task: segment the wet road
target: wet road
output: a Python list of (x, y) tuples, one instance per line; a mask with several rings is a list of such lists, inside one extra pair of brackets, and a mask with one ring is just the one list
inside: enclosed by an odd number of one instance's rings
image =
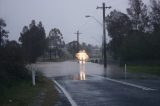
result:
[[(78, 62), (74, 61), (67, 61), (63, 62), (52, 62), (38, 63), (37, 66), (47, 77), (52, 77), (63, 76), (70, 75), (72, 76), (78, 74), (80, 71), (80, 67)], [(115, 67), (115, 65), (108, 65), (107, 70), (104, 70), (103, 66), (98, 64), (87, 62), (85, 65), (85, 74), (94, 74), (103, 76), (107, 76), (111, 78), (124, 78), (124, 73), (123, 69), (119, 68), (120, 67)]]
[(160, 100), (160, 92), (158, 91), (148, 91), (120, 84), (112, 82), (102, 78), (99, 78), (87, 76), (87, 80), (83, 81), (77, 80), (71, 80), (66, 78), (63, 80), (60, 78), (55, 79), (67, 90), (73, 99), (77, 104), (79, 106), (159, 106)]
[[(78, 62), (72, 62), (66, 61), (68, 62), (54, 63), (39, 63), (38, 66), (46, 76), (57, 82), (66, 90), (73, 100), (78, 106), (159, 106), (160, 104), (160, 80), (158, 79), (135, 79), (131, 77), (129, 79), (125, 80), (124, 79), (124, 74), (123, 69), (117, 67), (113, 65), (109, 65), (107, 70), (103, 70), (103, 66), (97, 64), (91, 63), (86, 63), (85, 67), (80, 67)], [(153, 90), (146, 90), (136, 87), (121, 83), (122, 82), (116, 82), (117, 80), (120, 81), (124, 82), (128, 82), (132, 84), (136, 84), (140, 86), (155, 89)], [(107, 77), (116, 79), (116, 81), (108, 80)]]

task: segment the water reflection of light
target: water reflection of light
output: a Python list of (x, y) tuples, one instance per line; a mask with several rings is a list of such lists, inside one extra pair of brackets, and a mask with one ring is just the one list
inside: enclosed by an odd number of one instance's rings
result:
[(85, 76), (85, 64), (81, 64), (80, 62), (80, 80), (85, 80), (86, 79)]
[(85, 72), (80, 72), (80, 80), (85, 80)]
[(85, 51), (86, 50), (80, 50), (76, 55), (77, 59), (79, 60), (80, 66), (80, 75), (79, 73), (80, 80), (85, 80), (86, 79), (85, 74), (85, 60), (86, 62), (89, 57)]

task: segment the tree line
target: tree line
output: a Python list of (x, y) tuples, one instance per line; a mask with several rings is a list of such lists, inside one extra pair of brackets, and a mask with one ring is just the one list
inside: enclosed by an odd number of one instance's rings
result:
[[(30, 74), (28, 70), (25, 68), (26, 64), (30, 64), (35, 63), (38, 59), (40, 57), (45, 57), (43, 58), (49, 57), (47, 61), (49, 60), (53, 61), (58, 58), (58, 59), (62, 58), (63, 59), (67, 57), (67, 52), (70, 54), (72, 59), (75, 58), (75, 54), (79, 51), (77, 49), (78, 45), (78, 42), (74, 40), (66, 44), (63, 38), (63, 34), (61, 33), (60, 29), (56, 28), (51, 29), (48, 36), (46, 36), (45, 28), (44, 27), (41, 21), (37, 24), (35, 20), (32, 20), (30, 24), (26, 26), (23, 27), (19, 37), (18, 42), (14, 40), (10, 40), (8, 39), (9, 33), (5, 28), (7, 24), (5, 22), (1, 17), (0, 20), (0, 80), (1, 84), (8, 84), (10, 85), (12, 81), (19, 81), (25, 79), (25, 80), (30, 79)], [(86, 51), (90, 53), (93, 46), (89, 44), (88, 45), (85, 43), (81, 43), (83, 44), (79, 44), (81, 50), (82, 49), (86, 49)]]
[(53, 54), (51, 55), (62, 57), (63, 54), (62, 49), (64, 47), (65, 43), (63, 40), (63, 36), (58, 28), (51, 29), (50, 33), (49, 31), (49, 35), (47, 38), (46, 35), (45, 30), (43, 25), (40, 21), (37, 25), (35, 20), (32, 20), (30, 24), (28, 26), (24, 26), (21, 33), (20, 32), (19, 42), (18, 42), (14, 40), (10, 40), (8, 39), (9, 33), (5, 28), (7, 24), (5, 23), (4, 19), (0, 18), (0, 80), (1, 84), (8, 85), (12, 84), (12, 81), (18, 81), (30, 79), (30, 74), (28, 70), (27, 70), (25, 66), (28, 64), (31, 64), (36, 62), (38, 58), (42, 56), (47, 52), (47, 53), (52, 49)]
[(131, 6), (125, 10), (127, 10), (127, 14), (116, 10), (111, 11), (109, 15), (106, 17), (106, 21), (108, 33), (111, 38), (112, 39), (108, 45), (108, 50), (113, 57), (119, 60), (123, 63), (124, 62), (143, 61), (159, 61), (160, 59), (160, 42), (159, 44), (160, 38), (160, 1), (156, 0), (152, 0), (150, 1), (150, 5), (148, 6), (144, 4), (142, 0), (129, 0), (129, 5)]
[(0, 90), (4, 91), (2, 89), (4, 85), (8, 87), (11, 87), (13, 83), (11, 83), (16, 81), (16, 82), (24, 80), (26, 80), (30, 79), (30, 75), (28, 71), (25, 67), (24, 51), (22, 50), (22, 46), (17, 42), (13, 40), (11, 41), (7, 39), (9, 34), (9, 32), (5, 29), (6, 25), (5, 21), (1, 18), (0, 19), (0, 81), (1, 85), (0, 86)]

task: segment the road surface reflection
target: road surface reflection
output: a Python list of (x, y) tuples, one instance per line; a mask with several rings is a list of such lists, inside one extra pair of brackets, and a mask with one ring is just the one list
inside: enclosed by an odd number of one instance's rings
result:
[(85, 80), (85, 64), (80, 64), (80, 80)]
[(40, 68), (41, 72), (43, 72), (47, 77), (51, 77), (66, 76), (70, 76), (70, 78), (77, 80), (85, 79), (85, 80), (87, 79), (87, 75), (98, 75), (107, 77), (112, 78), (123, 78), (124, 76), (123, 68), (121, 71), (118, 67), (117, 67), (114, 65), (108, 65), (107, 70), (103, 68), (103, 66), (102, 65), (88, 62), (86, 62), (84, 66), (80, 66), (80, 64), (76, 61), (66, 61), (64, 62), (50, 62), (38, 63), (37, 66), (39, 70)]
[(79, 69), (79, 73), (72, 75), (71, 76), (72, 80), (86, 80), (86, 75), (85, 68), (85, 64), (81, 64), (80, 62), (79, 66), (80, 68)]

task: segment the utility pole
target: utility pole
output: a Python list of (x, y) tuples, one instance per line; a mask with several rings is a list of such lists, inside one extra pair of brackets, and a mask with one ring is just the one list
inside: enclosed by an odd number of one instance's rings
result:
[(111, 7), (112, 6), (106, 7), (104, 2), (102, 5), (102, 7), (97, 7), (97, 9), (103, 9), (103, 42), (102, 40), (103, 44), (102, 42), (103, 46), (102, 44), (103, 48), (102, 54), (105, 55), (103, 57), (104, 61), (103, 59), (104, 63), (104, 68), (108, 67), (107, 66), (107, 56), (106, 52), (107, 54), (106, 45), (106, 31), (105, 27), (106, 29), (105, 24), (105, 9), (110, 9)]
[(75, 34), (77, 35), (77, 53), (79, 50), (79, 35), (82, 34), (82, 32), (81, 34), (78, 30)]

